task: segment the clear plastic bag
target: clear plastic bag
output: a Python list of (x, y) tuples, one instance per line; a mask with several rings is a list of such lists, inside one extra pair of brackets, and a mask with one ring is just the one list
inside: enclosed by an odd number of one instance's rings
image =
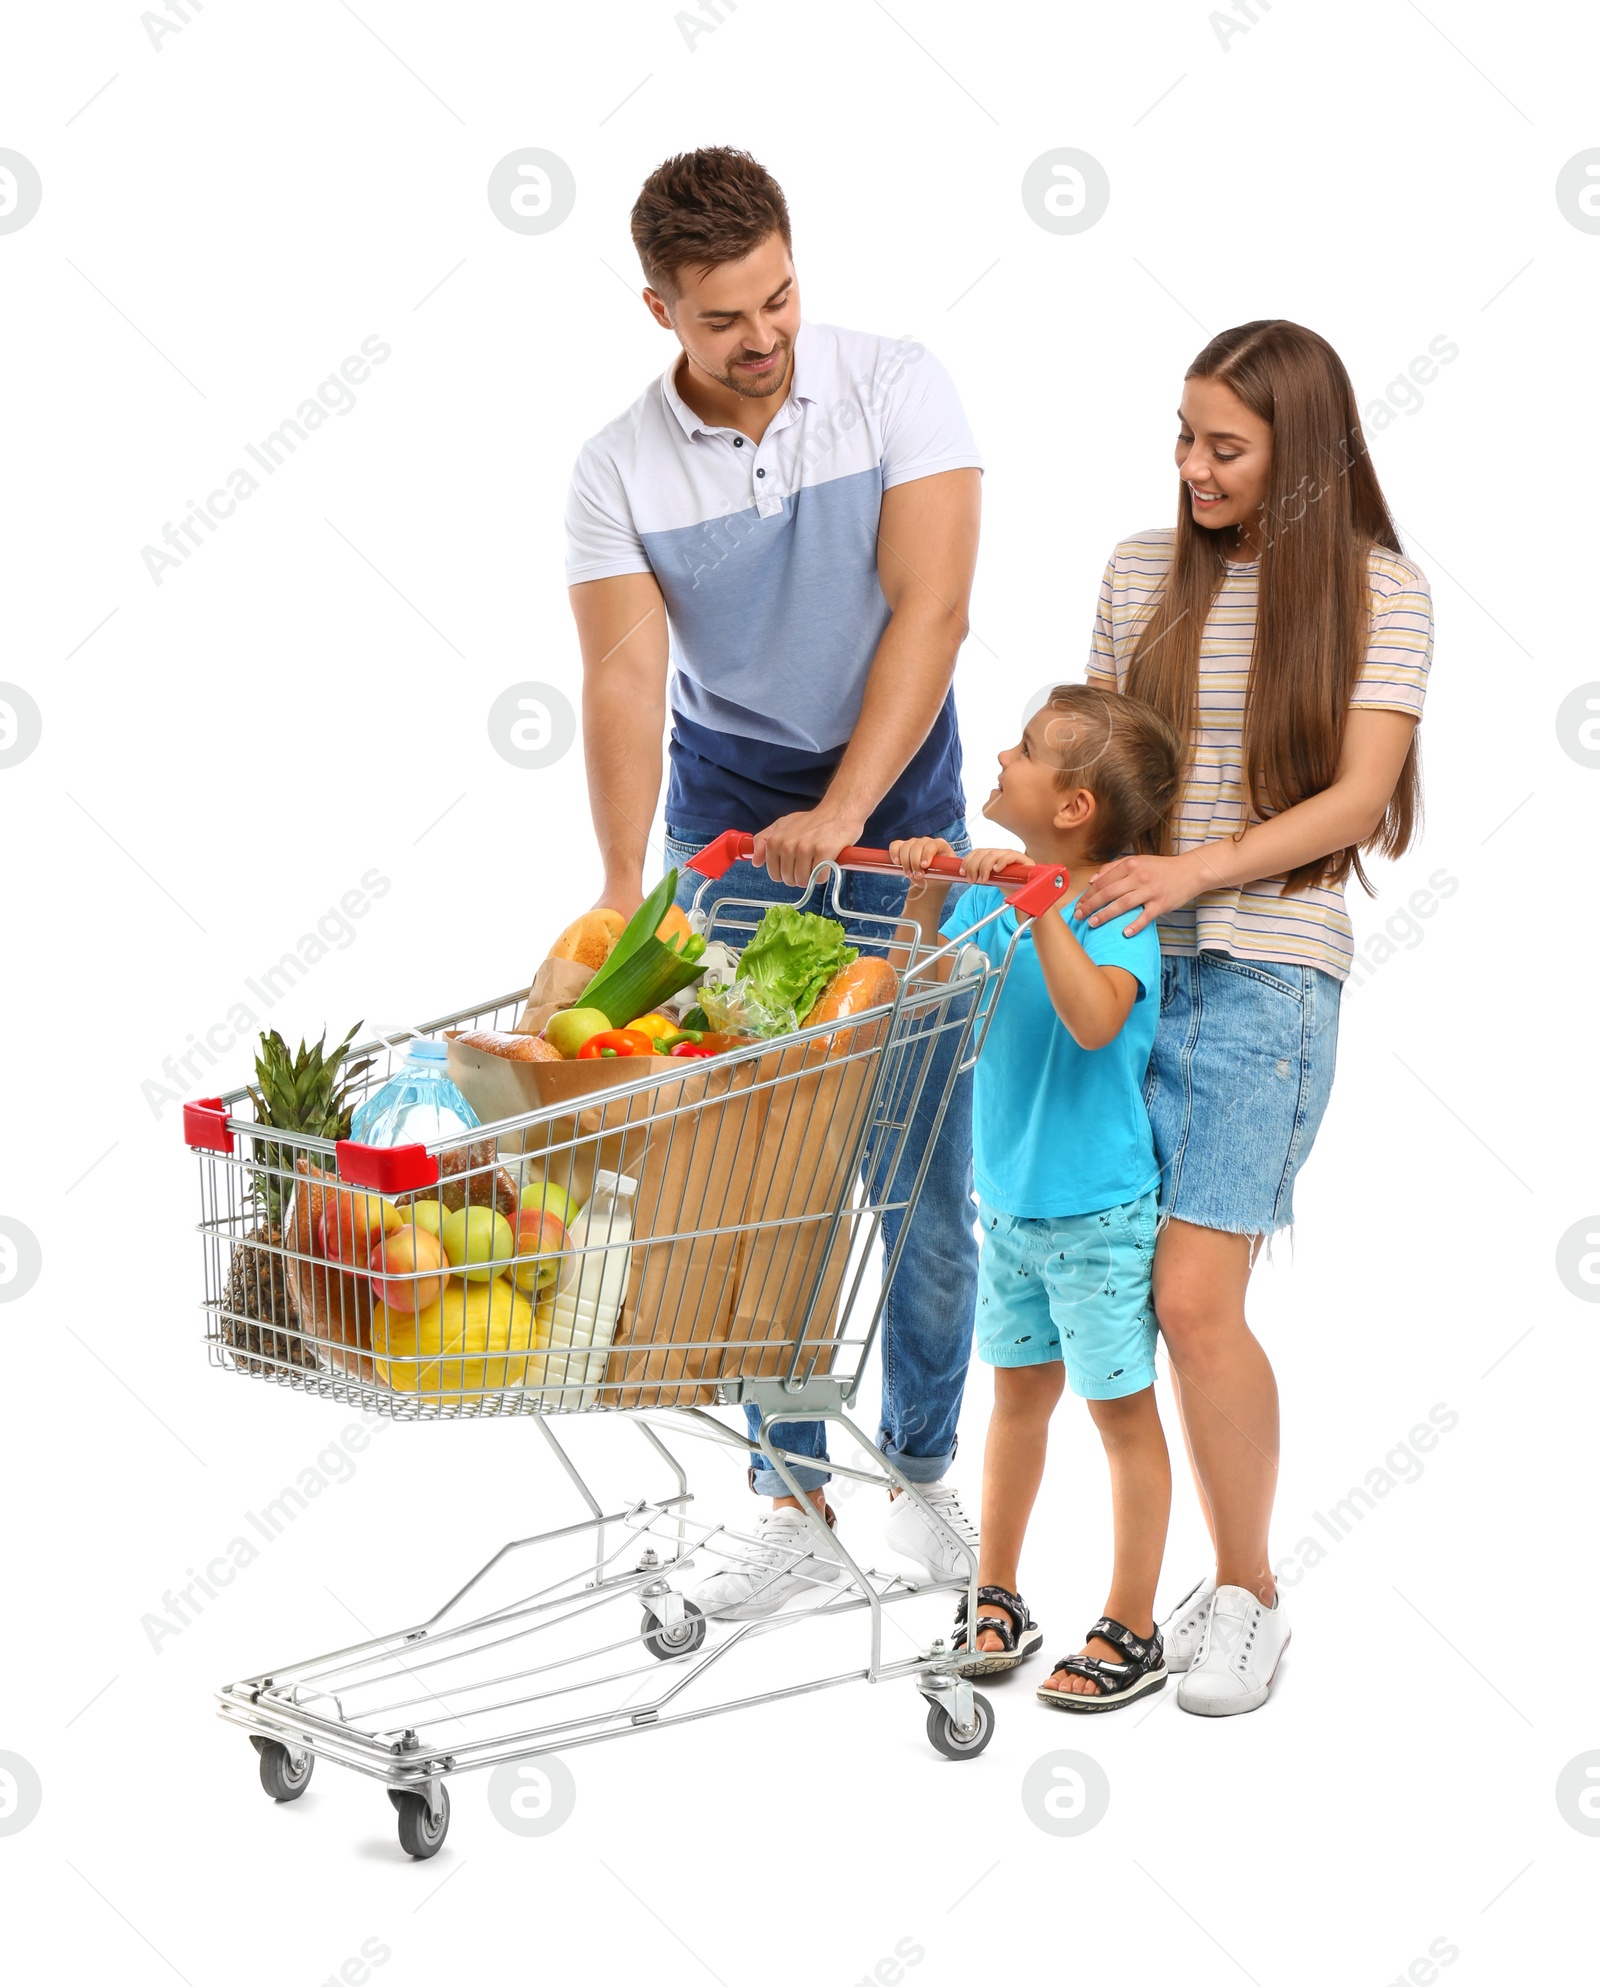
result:
[(748, 980), (734, 980), (731, 984), (721, 987), (700, 987), (699, 1003), (714, 1030), (730, 1033), (742, 1033), (759, 1037), (772, 1037), (796, 1031), (798, 1019), (792, 1007), (763, 998)]

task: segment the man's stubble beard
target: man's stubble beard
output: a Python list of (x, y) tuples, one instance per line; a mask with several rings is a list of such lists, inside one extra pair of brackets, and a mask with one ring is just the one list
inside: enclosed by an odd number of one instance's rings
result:
[(760, 385), (744, 383), (731, 372), (724, 375), (710, 374), (719, 384), (745, 398), (765, 398), (786, 390), (789, 384), (792, 367), (793, 340), (785, 340), (782, 345), (783, 361), (774, 384)]

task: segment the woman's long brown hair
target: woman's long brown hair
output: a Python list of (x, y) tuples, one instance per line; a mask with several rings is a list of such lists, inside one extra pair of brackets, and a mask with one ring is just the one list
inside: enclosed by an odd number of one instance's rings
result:
[[(1350, 703), (1365, 657), (1370, 611), (1368, 551), (1378, 546), (1400, 553), (1400, 542), (1366, 450), (1352, 386), (1340, 358), (1322, 337), (1288, 320), (1263, 320), (1222, 332), (1195, 358), (1185, 377), (1218, 379), (1273, 430), (1267, 497), (1263, 507), (1256, 625), (1244, 714), (1245, 794), (1252, 813), (1281, 812), (1330, 786), (1336, 777)], [(1237, 549), (1238, 530), (1208, 530), (1196, 524), (1182, 490), (1171, 566), (1136, 645), (1124, 688), (1168, 717), (1186, 741), (1193, 737), (1202, 630), (1227, 568), (1225, 550)], [(1418, 744), (1414, 735), (1384, 819), (1367, 841), (1297, 868), (1287, 876), (1285, 891), (1343, 883), (1352, 872), (1371, 891), (1360, 858), (1363, 848), (1394, 857), (1408, 848), (1422, 816)]]

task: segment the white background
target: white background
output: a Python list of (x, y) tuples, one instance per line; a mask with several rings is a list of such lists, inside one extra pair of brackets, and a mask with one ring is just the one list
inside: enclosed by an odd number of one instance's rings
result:
[[(5, 652), (0, 670), (42, 708), (40, 748), (0, 776), (8, 1030), (0, 1210), (39, 1236), (44, 1274), (0, 1319), (5, 1376), (0, 1743), (41, 1775), (43, 1809), (0, 1847), (11, 1977), (311, 1986), (376, 1938), (386, 1984), (451, 1977), (857, 1982), (908, 1941), (913, 1981), (1147, 1973), (1199, 1983), (1390, 1982), (1443, 1940), (1449, 1981), (1506, 1981), (1592, 1958), (1597, 1841), (1557, 1811), (1557, 1772), (1600, 1741), (1594, 1689), (1593, 1419), (1599, 1315), (1561, 1285), (1557, 1241), (1594, 1211), (1591, 861), (1600, 775), (1562, 751), (1557, 706), (1593, 677), (1593, 334), (1600, 242), (1557, 209), (1557, 171), (1595, 144), (1596, 33), (1584, 10), (1253, 0), (1221, 31), (1202, 1), (1075, 9), (721, 1), (690, 42), (669, 0), (578, 7), (212, 0), (155, 49), (134, 0), (14, 13), (0, 83), (0, 140), (39, 169), (42, 209), (0, 244), (5, 336)], [(578, 443), (635, 397), (672, 350), (639, 303), (626, 217), (641, 177), (670, 151), (720, 141), (751, 147), (787, 188), (808, 315), (923, 340), (952, 370), (987, 461), (983, 548), (958, 690), (974, 808), (1031, 692), (1083, 667), (1100, 568), (1115, 539), (1173, 516), (1172, 414), (1185, 364), (1214, 330), (1286, 314), (1332, 339), (1368, 408), (1442, 335), (1460, 354), (1370, 441), (1406, 545), (1433, 582), (1439, 633), (1425, 734), (1427, 837), (1353, 912), (1364, 944), (1441, 868), (1459, 885), (1347, 999), (1335, 1101), (1298, 1197), (1299, 1231), (1255, 1281), (1252, 1310), (1284, 1388), (1280, 1556), (1442, 1402), (1459, 1425), (1286, 1595), (1296, 1639), (1268, 1708), (1222, 1724), (1159, 1708), (1074, 1725), (1034, 1706), (1032, 1671), (995, 1690), (997, 1737), (976, 1764), (937, 1760), (909, 1686), (859, 1687), (572, 1754), (577, 1812), (546, 1840), (507, 1834), (468, 1777), (440, 1858), (407, 1864), (378, 1789), (326, 1765), (299, 1805), (266, 1802), (246, 1742), (210, 1715), (217, 1683), (427, 1612), (502, 1539), (576, 1514), (529, 1424), (391, 1429), (199, 1618), (155, 1652), (140, 1621), (338, 1434), (341, 1410), (213, 1373), (202, 1353), (194, 1163), (143, 1088), (372, 867), (393, 887), (269, 1017), (289, 1034), (418, 1017), (517, 986), (598, 883), (578, 749), (544, 772), (511, 767), (489, 747), (487, 707), (514, 682), (580, 683), (562, 579), (561, 502)], [(1082, 1411), (1066, 1403), (1022, 1583), (1055, 1651), (1074, 1647), (1102, 1603), (1109, 1539), (1103, 1464)], [(393, 356), (159, 588), (140, 552), (374, 333)], [(1099, 1760), (1113, 1790), (1105, 1821), (1070, 1841), (1035, 1828), (1018, 1790), (1040, 1754), (1072, 1746)], [(533, 144), (571, 164), (576, 211), (542, 237), (502, 227), (484, 195), (495, 162)], [(1105, 165), (1110, 211), (1083, 235), (1044, 232), (1019, 198), (1028, 163), (1067, 144)], [(621, 1429), (584, 1425), (573, 1445), (617, 1497), (651, 1487)], [(1165, 1597), (1203, 1570), (1202, 1532), (1186, 1486), (1176, 1506)], [(975, 1367), (956, 1476), (975, 1495), (989, 1382)], [(705, 1504), (738, 1510), (738, 1469), (696, 1458)], [(873, 1553), (875, 1509), (847, 1502), (849, 1536)], [(246, 1045), (204, 1086), (241, 1082)]]

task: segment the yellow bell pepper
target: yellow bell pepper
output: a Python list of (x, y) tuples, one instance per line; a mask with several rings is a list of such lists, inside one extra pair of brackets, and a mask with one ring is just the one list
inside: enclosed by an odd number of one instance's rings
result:
[(671, 1017), (659, 1012), (651, 1012), (635, 1019), (627, 1024), (628, 1028), (647, 1034), (654, 1040), (677, 1034), (680, 1026)]

